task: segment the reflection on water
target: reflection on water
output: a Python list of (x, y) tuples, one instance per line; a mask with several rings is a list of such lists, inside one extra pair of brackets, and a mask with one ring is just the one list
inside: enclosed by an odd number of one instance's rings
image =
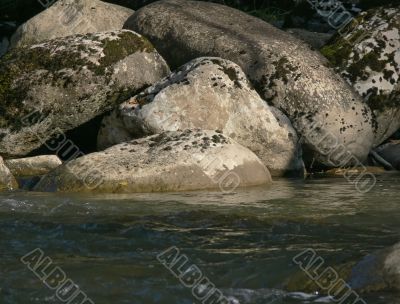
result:
[[(378, 183), (372, 191), (366, 194), (360, 193), (342, 179), (286, 180), (277, 181), (271, 186), (239, 190), (235, 193), (225, 195), (218, 192), (199, 192), (166, 194), (96, 195), (91, 196), (32, 193), (5, 193), (0, 195), (0, 303), (60, 303), (52, 291), (45, 287), (18, 259), (35, 248), (40, 248), (78, 284), (96, 304), (109, 303), (141, 303), (190, 304), (196, 302), (190, 292), (156, 260), (156, 255), (171, 246), (176, 246), (196, 264), (211, 281), (236, 303), (270, 303), (273, 297), (278, 299), (273, 303), (304, 303), (329, 302), (329, 299), (300, 293), (285, 293), (281, 288), (286, 279), (299, 270), (291, 259), (305, 248), (312, 248), (325, 258), (327, 265), (360, 258), (373, 251), (393, 244), (400, 240), (400, 175), (393, 174), (378, 177)], [(375, 294), (363, 297), (369, 304), (396, 304), (397, 294)]]

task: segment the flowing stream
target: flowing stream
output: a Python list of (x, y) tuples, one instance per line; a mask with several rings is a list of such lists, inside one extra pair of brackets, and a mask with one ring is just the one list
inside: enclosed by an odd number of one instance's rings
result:
[[(218, 192), (201, 192), (154, 194), (102, 195), (52, 194), (25, 192), (1, 193), (0, 198), (0, 304), (63, 303), (56, 296), (56, 291), (48, 287), (19, 259), (38, 247), (96, 304), (144, 303), (183, 304), (201, 303), (191, 294), (191, 289), (183, 286), (177, 278), (156, 259), (157, 255), (174, 245), (234, 304), (261, 303), (335, 303), (328, 298), (311, 294), (288, 292), (283, 289), (286, 280), (302, 270), (291, 260), (306, 248), (314, 249), (324, 260), (327, 266), (334, 265), (346, 260), (358, 260), (370, 253), (400, 241), (400, 174), (392, 173), (377, 177), (377, 185), (369, 192), (363, 195), (342, 178), (331, 178), (300, 180), (277, 180), (270, 186), (242, 189), (230, 194)], [(398, 304), (399, 295), (393, 293), (363, 294), (364, 301), (369, 304)]]

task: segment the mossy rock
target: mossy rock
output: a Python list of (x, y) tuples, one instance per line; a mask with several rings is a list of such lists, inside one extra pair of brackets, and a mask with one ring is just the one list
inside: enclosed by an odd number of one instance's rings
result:
[(0, 133), (0, 153), (13, 156), (24, 155), (38, 147), (54, 133), (57, 128), (58, 133), (72, 129), (101, 114), (122, 102), (132, 95), (162, 78), (168, 73), (169, 69), (162, 58), (154, 49), (148, 40), (132, 31), (121, 30), (93, 34), (77, 35), (54, 39), (35, 45), (14, 49), (0, 60)]
[(400, 126), (400, 88), (399, 84), (400, 74), (400, 7), (398, 5), (375, 8), (362, 13), (344, 29), (334, 37), (330, 43), (321, 49), (322, 54), (329, 60), (334, 69), (346, 79), (363, 98), (364, 102), (374, 111), (376, 123), (375, 134), (375, 145), (380, 144), (396, 131)]

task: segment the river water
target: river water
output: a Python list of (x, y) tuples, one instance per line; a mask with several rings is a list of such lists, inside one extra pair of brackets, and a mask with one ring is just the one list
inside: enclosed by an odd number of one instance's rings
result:
[[(35, 303), (62, 303), (56, 296), (56, 291), (47, 287), (21, 262), (20, 258), (38, 247), (95, 303), (145, 303), (182, 304), (201, 303), (193, 297), (190, 289), (184, 286), (156, 258), (161, 252), (174, 245), (233, 303), (330, 303), (329, 298), (307, 294), (285, 292), (282, 287), (286, 280), (301, 270), (293, 261), (293, 257), (310, 247), (324, 258), (327, 267), (345, 260), (358, 260), (367, 254), (400, 242), (400, 174), (387, 174), (378, 177), (377, 185), (368, 193), (362, 194), (342, 178), (331, 178), (300, 180), (278, 180), (269, 186), (238, 190), (234, 193), (201, 192), (159, 194), (101, 195), (52, 194), (17, 192), (0, 194), (0, 303), (24, 304)], [(400, 296), (393, 293), (362, 295), (367, 304), (396, 304)]]

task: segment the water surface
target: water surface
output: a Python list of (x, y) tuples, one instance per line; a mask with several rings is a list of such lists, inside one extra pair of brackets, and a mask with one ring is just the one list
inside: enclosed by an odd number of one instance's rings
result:
[[(400, 174), (379, 175), (377, 185), (368, 193), (363, 194), (356, 191), (353, 185), (340, 178), (297, 180), (280, 180), (269, 186), (237, 190), (235, 193), (201, 192), (159, 194), (100, 195), (54, 194), (18, 192), (0, 194), (0, 303), (11, 304), (48, 303), (62, 303), (19, 259), (37, 247), (48, 256), (97, 304), (114, 303), (142, 303), (185, 304), (198, 303), (186, 287), (158, 262), (156, 256), (169, 247), (175, 246), (184, 254), (234, 303), (254, 303), (267, 304), (279, 297), (274, 303), (307, 303), (330, 302), (325, 298), (286, 292), (281, 288), (286, 280), (301, 270), (291, 259), (306, 248), (313, 248), (324, 258), (327, 266), (361, 258), (365, 255), (400, 241)], [(388, 293), (362, 296), (368, 304), (395, 304), (400, 295)]]

